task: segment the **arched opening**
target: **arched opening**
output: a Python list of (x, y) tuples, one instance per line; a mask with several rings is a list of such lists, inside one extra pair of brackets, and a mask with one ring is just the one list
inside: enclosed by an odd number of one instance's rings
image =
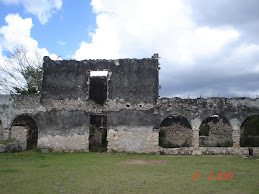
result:
[(187, 119), (181, 116), (177, 115), (170, 115), (170, 116), (164, 119), (161, 124), (159, 129), (159, 146), (163, 147), (164, 148), (171, 148), (186, 147), (190, 147), (192, 144), (192, 129), (190, 124)]
[(244, 120), (241, 126), (241, 130), (240, 145), (242, 147), (259, 147), (259, 115), (252, 115), (254, 116), (249, 116), (248, 118)]
[(230, 124), (227, 120), (227, 119), (222, 116), (218, 115), (213, 115), (204, 120), (200, 126), (199, 139), (199, 143), (200, 147), (231, 147), (233, 146), (232, 135), (232, 129)]
[(26, 149), (32, 149), (37, 147), (38, 134), (38, 130), (37, 125), (35, 121), (31, 116), (27, 115), (22, 115), (20, 116), (19, 116), (13, 121), (11, 129), (11, 139), (18, 141), (24, 142), (25, 141), (27, 142), (27, 146)]
[(4, 130), (1, 119), (0, 121), (0, 141), (3, 140)]

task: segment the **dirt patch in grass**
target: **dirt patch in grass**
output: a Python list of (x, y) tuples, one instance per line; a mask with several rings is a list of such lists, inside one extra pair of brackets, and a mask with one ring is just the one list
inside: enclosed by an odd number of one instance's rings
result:
[(134, 164), (145, 165), (153, 165), (164, 164), (167, 162), (160, 160), (153, 160), (137, 159), (129, 159), (123, 162), (118, 163), (121, 164), (125, 164), (130, 165)]
[(8, 167), (14, 167), (15, 165), (8, 164), (4, 164), (3, 166)]

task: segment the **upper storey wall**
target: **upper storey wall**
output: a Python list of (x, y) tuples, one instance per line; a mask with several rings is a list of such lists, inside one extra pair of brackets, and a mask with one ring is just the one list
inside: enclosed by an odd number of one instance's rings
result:
[(158, 60), (153, 57), (150, 59), (130, 59), (108, 60), (91, 60), (77, 61), (73, 60), (55, 61), (52, 60), (48, 57), (44, 57), (43, 72), (44, 70), (43, 79), (41, 97), (42, 103), (54, 100), (76, 100), (79, 98), (86, 101), (89, 97), (90, 71), (101, 71), (105, 70), (108, 71), (107, 82), (107, 100), (121, 100), (129, 103), (133, 105), (143, 103), (156, 104), (158, 97)]

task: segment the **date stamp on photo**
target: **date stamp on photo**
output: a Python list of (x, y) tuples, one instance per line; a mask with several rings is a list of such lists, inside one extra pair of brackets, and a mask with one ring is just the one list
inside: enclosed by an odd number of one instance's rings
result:
[[(233, 179), (234, 173), (217, 173), (217, 176), (216, 174), (214, 178), (214, 174), (213, 173), (209, 173), (209, 179), (211, 180), (215, 179), (213, 178), (220, 180)], [(193, 179), (195, 180), (200, 179), (201, 176), (200, 173), (193, 173)]]

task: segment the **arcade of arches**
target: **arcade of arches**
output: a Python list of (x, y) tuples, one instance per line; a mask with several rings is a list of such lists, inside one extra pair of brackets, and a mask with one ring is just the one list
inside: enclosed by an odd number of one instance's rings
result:
[[(188, 147), (192, 147), (192, 128), (190, 124), (186, 118), (182, 116), (176, 115), (170, 115), (163, 120), (160, 125), (159, 132), (159, 145), (163, 148), (171, 148)], [(199, 129), (199, 147), (233, 147), (233, 140), (232, 135), (233, 131), (231, 125), (224, 116), (218, 115), (212, 115), (201, 122)], [(242, 147), (259, 147), (259, 115), (253, 115), (244, 120), (241, 126), (240, 145)]]

